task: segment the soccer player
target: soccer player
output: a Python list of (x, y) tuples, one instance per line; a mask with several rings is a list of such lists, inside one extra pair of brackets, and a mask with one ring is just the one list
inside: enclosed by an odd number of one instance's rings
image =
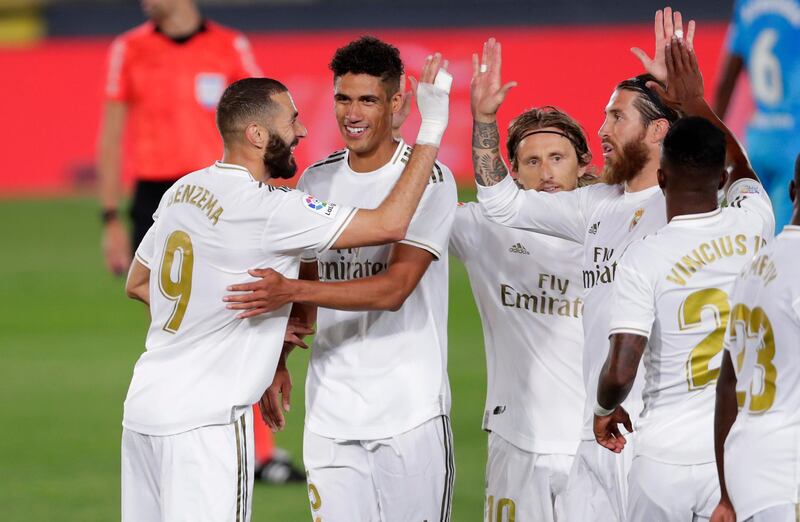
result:
[[(547, 235), (504, 227), (487, 220), (476, 202), (458, 205), (450, 240), (451, 252), (465, 264), (482, 321), (487, 361), (487, 396), (482, 428), (490, 433), (486, 480), (485, 521), (520, 520), (552, 521), (563, 518), (561, 498), (580, 438), (585, 397), (581, 375), (583, 295), (580, 267), (584, 249), (577, 243)], [(586, 173), (592, 158), (583, 129), (569, 115), (551, 106), (526, 110), (511, 122), (506, 146), (513, 176), (523, 189), (551, 192), (568, 191), (597, 180)]]
[(792, 218), (772, 244), (763, 249), (738, 277), (731, 300), (732, 308), (717, 388), (715, 424), (715, 447), (722, 495), (711, 522), (787, 522), (796, 520), (798, 505), (797, 491), (799, 486), (796, 467), (800, 454), (797, 443), (800, 438), (800, 386), (800, 368), (797, 347), (800, 336), (800, 273), (797, 262), (800, 251), (800, 155), (798, 155), (788, 193), (793, 204)]
[[(627, 441), (617, 428), (617, 422), (630, 423), (621, 404), (630, 389), (642, 359), (645, 367), (644, 409), (637, 422), (633, 462), (628, 476), (629, 494), (627, 513), (628, 519), (668, 521), (708, 520), (720, 497), (714, 462), (713, 435), (714, 382), (719, 374), (719, 361), (730, 308), (730, 295), (737, 274), (773, 234), (774, 219), (770, 202), (739, 144), (703, 100), (702, 78), (693, 53), (675, 37), (667, 46), (668, 90), (661, 97), (681, 113), (701, 114), (705, 117), (684, 117), (672, 126), (664, 140), (658, 179), (666, 198), (667, 226), (643, 239), (632, 243), (621, 258), (613, 292), (609, 330), (610, 348), (598, 382), (593, 429), (599, 445), (619, 453)], [(720, 209), (717, 192), (724, 186), (729, 206)]]
[[(150, 20), (117, 37), (110, 48), (105, 92), (106, 100), (99, 141), (98, 158), (99, 195), (102, 208), (104, 257), (109, 270), (118, 274), (124, 273), (130, 265), (131, 256), (153, 222), (152, 216), (164, 192), (181, 176), (210, 164), (220, 156), (221, 144), (214, 120), (217, 102), (227, 85), (241, 78), (262, 75), (252, 55), (248, 41), (242, 34), (203, 18), (193, 0), (142, 0), (141, 5)], [(123, 139), (123, 130), (129, 135), (130, 159), (136, 184), (130, 213), (133, 223), (132, 236), (128, 234), (119, 216)]]
[[(677, 116), (646, 83), (666, 80), (663, 44), (677, 30), (683, 30), (680, 13), (656, 12), (656, 53), (653, 59), (642, 60), (650, 74), (619, 82), (606, 107), (606, 120), (598, 132), (602, 140), (604, 160), (603, 183), (570, 191), (554, 193), (519, 189), (511, 179), (499, 153), (499, 135), (495, 115), (512, 83), (501, 84), (501, 51), (499, 43), (491, 38), (484, 46), (483, 57), (473, 56), (474, 73), (471, 88), (473, 120), (473, 162), (481, 208), (489, 219), (505, 226), (534, 231), (567, 239), (583, 245), (582, 283), (585, 289), (583, 375), (586, 398), (581, 439), (569, 478), (564, 502), (568, 520), (624, 520), (627, 467), (630, 461), (629, 451), (619, 455), (606, 451), (595, 443), (592, 427), (597, 378), (606, 354), (611, 289), (621, 254), (630, 243), (662, 227), (666, 222), (664, 196), (656, 183), (661, 141)], [(639, 381), (631, 394), (629, 411), (638, 414), (641, 402)], [(694, 23), (690, 22), (686, 35), (687, 40), (693, 39)]]
[(301, 251), (354, 248), (402, 240), (431, 175), (440, 138), (447, 123), (448, 93), (432, 85), (442, 59), (438, 54), (427, 59), (416, 95), (423, 121), (415, 149), (392, 192), (372, 211), (324, 201), (299, 191), (270, 186), (268, 179), (292, 177), (296, 169), (292, 150), (306, 133), (287, 89), (277, 81), (261, 78), (238, 80), (225, 91), (218, 107), (218, 123), (225, 145), (224, 160), (180, 179), (162, 198), (153, 224), (137, 251), (127, 282), (127, 294), (148, 303), (152, 318), (144, 353), (136, 364), (124, 409), (122, 447), (122, 520), (250, 520), (252, 473), (252, 407), (273, 377), (287, 324), (289, 306), (254, 319), (239, 320), (225, 306), (223, 295), (226, 285), (234, 283), (252, 266), (268, 266), (295, 278)]
[(726, 45), (727, 49), (717, 87), (715, 98), (715, 112), (724, 118), (739, 74), (746, 70), (756, 110), (749, 122), (746, 137), (747, 148), (754, 168), (763, 181), (771, 196), (776, 214), (776, 224), (779, 228), (789, 221), (792, 205), (787, 199), (786, 187), (790, 179), (795, 155), (800, 148), (800, 44), (800, 0), (736, 0)]
[[(318, 267), (318, 280), (290, 280), (271, 272), (255, 272), (266, 277), (260, 282), (233, 288), (252, 292), (238, 297), (241, 309), (273, 308), (291, 302), (319, 305), (318, 326), (307, 375), (304, 456), (313, 518), (332, 522), (429, 520), (449, 520), (454, 476), (453, 444), (449, 418), (450, 396), (447, 374), (448, 240), (457, 201), (456, 186), (449, 168), (437, 162), (430, 170), (428, 186), (405, 236), (393, 245), (365, 248), (339, 248), (307, 257), (306, 268)], [(371, 37), (362, 37), (337, 50), (330, 65), (333, 72), (335, 116), (346, 147), (306, 169), (298, 185), (302, 190), (346, 204), (369, 208), (378, 204), (400, 176), (413, 148), (392, 138), (392, 116), (402, 105), (400, 78), (404, 68), (397, 48)], [(270, 294), (271, 305), (259, 301), (261, 294)]]

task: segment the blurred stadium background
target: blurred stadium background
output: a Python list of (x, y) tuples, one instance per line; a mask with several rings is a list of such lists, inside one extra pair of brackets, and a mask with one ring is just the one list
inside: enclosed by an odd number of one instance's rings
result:
[[(5, 302), (0, 319), (0, 521), (105, 521), (119, 518), (119, 445), (121, 408), (134, 361), (142, 349), (147, 316), (140, 304), (125, 299), (121, 282), (104, 271), (99, 242), (98, 205), (92, 197), (95, 180), (94, 156), (101, 108), (106, 54), (112, 37), (146, 19), (135, 0), (77, 1), (0, 0), (0, 70), (2, 74), (0, 142), (5, 162), (0, 170), (0, 228), (4, 242), (0, 283)], [(206, 16), (247, 33), (263, 71), (289, 85), (310, 134), (296, 152), (301, 168), (341, 146), (332, 112), (331, 75), (326, 66), (335, 48), (362, 34), (373, 34), (398, 46), (410, 72), (416, 73), (425, 56), (438, 49), (450, 60), (455, 79), (451, 108), (451, 121), (440, 155), (462, 183), (462, 198), (471, 199), (469, 84), (471, 55), (489, 35), (498, 37), (504, 45), (504, 77), (519, 81), (500, 113), (501, 125), (529, 105), (553, 104), (567, 110), (585, 126), (598, 164), (601, 159), (596, 131), (603, 119), (602, 110), (615, 83), (639, 72), (639, 63), (628, 49), (634, 45), (652, 51), (652, 13), (663, 4), (653, 0), (547, 2), (538, 0), (207, 0), (198, 2)], [(480, 430), (485, 383), (481, 330), (464, 270), (455, 262), (451, 271), (450, 362), (457, 469), (453, 521), (481, 519), (486, 437)], [(698, 21), (697, 48), (708, 95), (714, 85), (732, 0), (677, 1), (671, 5)], [(304, 486), (258, 486), (254, 496), (254, 521), (308, 521), (308, 497)], [(278, 444), (290, 450), (299, 464), (301, 453), (303, 386), (307, 354), (292, 357), (295, 390), (289, 428), (278, 436)], [(751, 107), (746, 85), (740, 82), (728, 121), (740, 131)], [(409, 137), (415, 136), (417, 120), (412, 117), (406, 126)]]

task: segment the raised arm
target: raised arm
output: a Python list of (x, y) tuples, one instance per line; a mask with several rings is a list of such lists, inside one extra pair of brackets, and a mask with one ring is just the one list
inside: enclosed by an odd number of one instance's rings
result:
[(422, 121), (414, 149), (402, 175), (390, 193), (378, 208), (372, 210), (360, 209), (332, 247), (338, 249), (389, 243), (401, 240), (406, 236), (406, 231), (428, 183), (442, 137), (448, 121), (450, 76), (442, 66), (442, 56), (438, 53), (427, 59), (418, 84), (412, 77), (411, 81)]
[(713, 110), (721, 119), (725, 118), (732, 94), (735, 88), (737, 80), (743, 68), (744, 63), (741, 57), (731, 53), (727, 53), (723, 61), (714, 96), (714, 103)]
[(726, 139), (726, 166), (729, 172), (729, 177), (725, 190), (738, 180), (747, 178), (758, 180), (758, 176), (754, 172), (744, 149), (733, 134), (713, 111), (704, 98), (703, 80), (697, 61), (695, 53), (681, 40), (673, 37), (665, 46), (665, 51), (667, 70), (667, 90), (652, 82), (648, 83), (648, 87), (652, 88), (661, 96), (665, 103), (687, 116), (699, 116), (707, 119), (725, 133)]

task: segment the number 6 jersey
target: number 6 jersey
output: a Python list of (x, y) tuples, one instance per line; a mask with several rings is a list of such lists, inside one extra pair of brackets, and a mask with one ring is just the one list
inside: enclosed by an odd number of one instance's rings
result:
[(756, 180), (744, 179), (732, 184), (727, 195), (729, 206), (706, 213), (676, 216), (662, 229), (631, 245), (620, 261), (611, 308), (610, 334), (631, 333), (650, 338), (643, 357), (645, 367), (644, 408), (636, 425), (635, 454), (671, 464), (687, 465), (714, 462), (713, 427), (716, 382), (719, 372), (724, 334), (730, 310), (729, 298), (736, 276), (766, 241), (771, 240), (774, 223), (770, 202), (763, 187)]
[(737, 280), (732, 299), (733, 305), (725, 348), (729, 351), (737, 376), (736, 388), (740, 411), (725, 443), (725, 477), (728, 490), (739, 520), (744, 520), (763, 509), (783, 504), (797, 504), (800, 481), (800, 356), (800, 226), (786, 226), (771, 245), (760, 253), (742, 272)]
[(136, 253), (136, 259), (150, 269), (149, 293), (151, 322), (146, 339), (146, 350), (136, 363), (124, 410), (123, 425), (130, 430), (149, 435), (170, 435), (209, 425), (229, 424), (259, 399), (272, 380), (282, 345), (291, 305), (250, 319), (236, 319), (237, 311), (227, 309), (223, 300), (228, 285), (250, 281), (248, 269), (270, 267), (288, 277), (297, 278), (300, 253), (308, 249), (325, 250), (336, 241), (355, 213), (355, 209), (325, 202), (304, 193), (257, 182), (243, 166), (218, 163), (182, 177), (166, 192), (154, 217), (154, 222)]

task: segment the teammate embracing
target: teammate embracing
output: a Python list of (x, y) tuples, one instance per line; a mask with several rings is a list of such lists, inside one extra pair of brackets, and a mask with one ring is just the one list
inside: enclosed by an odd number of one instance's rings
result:
[[(307, 375), (304, 453), (313, 518), (329, 522), (449, 521), (454, 476), (453, 445), (449, 419), (450, 395), (447, 373), (448, 240), (457, 202), (455, 181), (449, 169), (438, 162), (432, 166), (424, 196), (404, 238), (389, 246), (336, 249), (307, 256), (300, 280), (287, 279), (271, 271), (257, 271), (263, 280), (233, 288), (252, 292), (237, 297), (246, 314), (274, 308), (290, 302), (319, 305), (318, 326)], [(403, 103), (400, 81), (404, 68), (397, 48), (371, 37), (362, 37), (337, 50), (331, 63), (334, 79), (334, 108), (339, 130), (346, 146), (308, 168), (298, 184), (301, 189), (327, 199), (368, 208), (376, 206), (392, 188), (412, 154), (412, 147), (392, 137), (392, 119)], [(270, 401), (267, 414), (280, 415), (278, 406)], [(282, 383), (275, 381), (271, 389), (282, 389)], [(430, 139), (420, 134), (416, 143)]]
[[(662, 97), (682, 113), (703, 116), (682, 118), (670, 130), (664, 140), (658, 179), (666, 198), (668, 224), (660, 230), (630, 245), (620, 261), (613, 294), (609, 331), (610, 348), (598, 382), (594, 429), (598, 443), (612, 451), (621, 452), (626, 442), (615, 424), (627, 415), (619, 405), (629, 391), (642, 360), (645, 368), (644, 409), (636, 424), (633, 461), (629, 475), (629, 499), (627, 513), (631, 520), (654, 520), (663, 521), (708, 520), (719, 499), (713, 441), (714, 383), (719, 375), (723, 339), (731, 307), (730, 296), (737, 274), (773, 235), (774, 218), (770, 201), (738, 142), (703, 100), (703, 84), (694, 54), (677, 37), (667, 44), (668, 90)], [(729, 205), (722, 209), (718, 204), (717, 191), (724, 187)]]
[[(583, 250), (579, 244), (552, 236), (504, 227), (487, 220), (476, 202), (458, 206), (450, 240), (451, 252), (464, 262), (482, 320), (487, 361), (487, 394), (483, 428), (490, 432), (484, 521), (519, 520), (551, 521), (562, 518), (562, 495), (580, 438), (584, 393), (581, 376), (583, 294), (580, 267)], [(533, 108), (519, 115), (510, 125), (507, 149), (515, 179), (526, 190), (557, 192), (597, 181), (585, 173), (592, 159), (586, 137), (578, 123), (565, 113), (553, 107)]]
[[(676, 29), (683, 30), (680, 14), (668, 10), (656, 12), (656, 52), (653, 60), (642, 57), (649, 74), (619, 82), (606, 107), (606, 119), (599, 132), (603, 142), (605, 183), (553, 194), (529, 190), (521, 191), (507, 175), (508, 171), (500, 156), (496, 113), (512, 83), (502, 84), (500, 72), (501, 54), (500, 44), (491, 38), (484, 46), (482, 61), (474, 54), (474, 73), (471, 87), (473, 119), (473, 161), (480, 205), (489, 219), (509, 227), (524, 229), (564, 238), (583, 245), (583, 283), (585, 291), (583, 374), (586, 397), (583, 430), (565, 494), (565, 503), (568, 520), (624, 520), (627, 491), (627, 470), (630, 463), (630, 451), (619, 455), (606, 451), (595, 443), (592, 425), (597, 379), (606, 354), (611, 291), (620, 257), (628, 244), (666, 225), (664, 197), (656, 181), (662, 140), (677, 117), (647, 85), (648, 81), (663, 82), (666, 78), (663, 45)], [(636, 414), (641, 410), (640, 381), (630, 395), (628, 410)], [(690, 22), (686, 40), (693, 38), (694, 24)]]

